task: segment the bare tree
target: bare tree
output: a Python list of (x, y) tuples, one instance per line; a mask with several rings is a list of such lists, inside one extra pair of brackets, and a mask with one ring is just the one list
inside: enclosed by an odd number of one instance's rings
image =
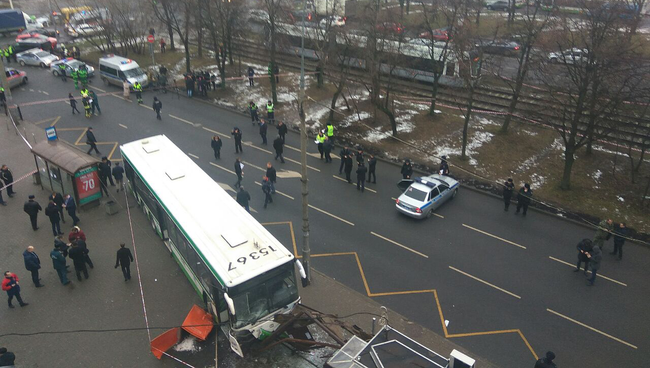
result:
[(278, 37), (278, 31), (281, 26), (280, 22), (283, 14), (285, 14), (284, 4), (284, 0), (263, 0), (264, 7), (269, 16), (267, 24), (267, 28), (269, 45), (269, 72), (273, 105), (277, 103), (277, 84), (274, 76), (277, 63), (276, 58), (277, 48), (279, 40)]
[(160, 0), (152, 2), (154, 13), (159, 20), (169, 28), (171, 28), (180, 38), (185, 50), (186, 72), (190, 74), (191, 68), (190, 49), (189, 45), (191, 10), (194, 5), (193, 0)]

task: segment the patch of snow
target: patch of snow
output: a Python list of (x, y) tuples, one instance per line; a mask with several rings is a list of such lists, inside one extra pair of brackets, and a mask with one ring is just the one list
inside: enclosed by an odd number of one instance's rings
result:
[(434, 113), (439, 114), (443, 113), (442, 112), (441, 110), (434, 110)]
[(524, 129), (523, 133), (529, 136), (537, 136), (538, 134), (539, 133), (531, 131), (525, 130)]
[(539, 175), (541, 174), (534, 173), (531, 177), (531, 189), (538, 189), (542, 187), (545, 183), (546, 181), (546, 177)]
[(472, 166), (478, 166), (478, 161), (476, 159), (472, 158), (470, 158), (469, 163)]
[(624, 198), (620, 196), (617, 196), (617, 200), (621, 202), (625, 202)]
[(600, 183), (600, 179), (601, 179), (603, 173), (598, 169), (593, 173), (590, 175), (589, 175), (596, 183)]
[(485, 126), (490, 125), (500, 125), (498, 124), (492, 120), (488, 119), (484, 117), (476, 117), (477, 122), (478, 120), (479, 125)]
[(174, 345), (174, 350), (180, 352), (190, 352), (195, 353), (201, 350), (201, 348), (198, 344), (198, 343), (197, 339), (193, 336), (189, 336), (175, 346)]
[(491, 133), (482, 131), (476, 131), (474, 135), (471, 139), (467, 146), (468, 152), (472, 152), (479, 148), (484, 144), (490, 142), (493, 136), (495, 136)]
[(364, 138), (367, 142), (375, 143), (387, 138), (391, 136), (391, 132), (384, 132), (377, 130), (379, 129), (375, 129), (369, 131)]
[(347, 127), (351, 125), (353, 123), (360, 121), (362, 121), (371, 117), (371, 114), (365, 111), (360, 111), (359, 114), (353, 114), (349, 116), (344, 119), (339, 123), (339, 127)]

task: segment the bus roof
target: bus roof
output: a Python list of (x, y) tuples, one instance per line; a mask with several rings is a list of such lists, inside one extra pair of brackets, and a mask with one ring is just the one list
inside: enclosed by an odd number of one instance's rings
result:
[[(226, 287), (232, 287), (279, 266), (293, 260), (294, 256), (271, 234), (190, 158), (183, 152), (165, 135), (159, 135), (124, 144), (120, 148), (124, 159), (129, 163), (162, 205), (164, 210), (193, 244), (199, 254), (218, 280)], [(260, 256), (260, 248), (266, 248), (267, 255)], [(270, 245), (276, 251), (269, 251)], [(255, 259), (251, 254), (257, 254)]]

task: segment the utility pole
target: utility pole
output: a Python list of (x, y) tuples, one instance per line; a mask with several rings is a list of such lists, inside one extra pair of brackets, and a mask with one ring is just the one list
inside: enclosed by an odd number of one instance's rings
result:
[(308, 204), (308, 189), (307, 166), (307, 156), (306, 152), (308, 139), (307, 134), (305, 113), (304, 109), (305, 91), (305, 68), (304, 47), (305, 25), (306, 0), (303, 0), (302, 24), (301, 47), (301, 60), (300, 89), (298, 97), (299, 101), (300, 131), (301, 160), (302, 208), (302, 225), (303, 237), (302, 262), (306, 275), (306, 282), (308, 285), (311, 281), (310, 256), (311, 252), (309, 244), (309, 227)]

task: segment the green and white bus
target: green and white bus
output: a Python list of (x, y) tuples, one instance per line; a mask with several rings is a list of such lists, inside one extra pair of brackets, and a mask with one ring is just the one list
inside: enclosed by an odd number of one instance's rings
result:
[(242, 348), (258, 339), (263, 339), (280, 325), (273, 321), (275, 315), (290, 313), (300, 300), (296, 283), (295, 266), (304, 278), (304, 270), (293, 254), (289, 251), (190, 158), (163, 134), (125, 144), (120, 147), (128, 180), (128, 187), (150, 220), (154, 231), (163, 239), (164, 243), (206, 305), (214, 304), (216, 311), (215, 318), (229, 338), (233, 350), (242, 357)]

